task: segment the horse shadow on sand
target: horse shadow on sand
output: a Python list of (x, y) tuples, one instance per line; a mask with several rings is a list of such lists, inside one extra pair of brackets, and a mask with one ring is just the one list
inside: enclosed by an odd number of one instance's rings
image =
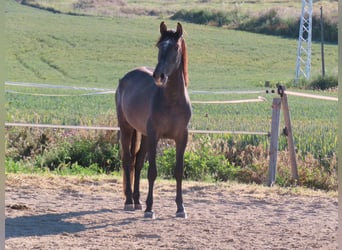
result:
[[(6, 218), (5, 223), (5, 239), (15, 238), (19, 237), (42, 236), (62, 234), (69, 234), (76, 233), (88, 230), (92, 230), (102, 228), (109, 226), (112, 223), (93, 224), (91, 223), (83, 224), (76, 221), (68, 221), (76, 218), (81, 216), (101, 214), (102, 213), (113, 213), (113, 210), (107, 209), (103, 209), (96, 211), (81, 211), (77, 212), (57, 213), (53, 213), (37, 215), (20, 216), (12, 218)], [(133, 218), (120, 221), (116, 221), (115, 225), (118, 226), (131, 223), (135, 220)]]

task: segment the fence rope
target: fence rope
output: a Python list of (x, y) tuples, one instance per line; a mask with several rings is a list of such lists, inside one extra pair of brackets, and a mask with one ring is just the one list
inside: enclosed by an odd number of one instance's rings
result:
[(338, 98), (336, 97), (332, 97), (319, 95), (309, 94), (297, 92), (289, 91), (285, 90), (285, 92), (287, 95), (291, 95), (296, 96), (309, 98), (325, 100), (334, 101), (338, 101)]
[(190, 90), (189, 93), (192, 94), (261, 94), (266, 92), (263, 90), (240, 90), (222, 91), (214, 91), (196, 90)]
[[(40, 124), (18, 123), (5, 123), (6, 128), (7, 127), (23, 127), (42, 128), (46, 128), (65, 129), (69, 129), (90, 130), (108, 130), (117, 131), (121, 130), (117, 127), (99, 126), (86, 126), (68, 125), (64, 125), (44, 124)], [(234, 134), (255, 135), (269, 135), (269, 133), (268, 132), (246, 131), (232, 131), (222, 130), (224, 131), (218, 130), (197, 130), (189, 129), (189, 133), (198, 134)]]
[(95, 91), (113, 91), (113, 89), (99, 88), (81, 87), (69, 86), (61, 85), (57, 85), (41, 83), (35, 83), (17, 82), (10, 82), (6, 81), (4, 85), (15, 86), (27, 87), (38, 88), (57, 89), (69, 89), (76, 90)]
[[(60, 85), (56, 85), (41, 83), (37, 83), (15, 82), (11, 82), (7, 81), (6, 80), (5, 85), (12, 86), (28, 87), (37, 88), (58, 89), (82, 90), (88, 91), (105, 92), (111, 93), (115, 93), (115, 89), (99, 88), (82, 87), (70, 86)], [(194, 94), (258, 94), (265, 93), (265, 91), (261, 90), (243, 90), (221, 91), (216, 91), (196, 90), (189, 90), (189, 93)]]
[[(37, 88), (60, 89), (80, 90), (87, 91), (94, 91), (94, 92), (82, 94), (73, 95), (69, 94), (64, 95), (64, 94), (59, 95), (55, 94), (47, 94), (27, 93), (14, 91), (10, 90), (6, 90), (6, 92), (18, 94), (36, 95), (43, 96), (79, 96), (94, 95), (111, 94), (115, 93), (115, 89), (100, 88), (82, 87), (70, 86), (60, 85), (56, 85), (40, 83), (13, 82), (7, 81), (6, 80), (5, 85), (13, 86), (30, 87)], [(263, 90), (243, 90), (221, 91), (216, 91), (194, 90), (190, 90), (189, 93), (194, 94), (259, 94), (266, 92)], [(333, 97), (318, 95), (289, 91), (284, 91), (289, 95), (318, 99), (333, 101), (338, 101), (338, 97)], [(204, 102), (198, 101), (192, 101), (192, 103), (207, 103), (209, 104), (222, 103), (218, 101), (208, 101)], [(238, 103), (240, 102), (224, 101), (223, 103)]]
[(20, 123), (5, 123), (5, 126), (10, 127), (25, 127), (44, 128), (48, 128), (67, 129), (71, 129), (90, 130), (112, 130), (117, 131), (120, 129), (117, 127), (97, 126), (88, 126), (70, 125), (63, 125), (45, 124), (38, 124)]
[[(34, 83), (14, 82), (5, 82), (6, 85), (26, 87), (33, 87), (53, 89), (63, 89), (78, 90), (95, 91), (95, 92), (80, 94), (48, 94), (34, 93), (22, 92), (10, 90), (6, 90), (7, 93), (26, 95), (36, 96), (55, 97), (66, 97), (87, 96), (98, 95), (111, 94), (115, 94), (115, 90), (107, 89), (96, 88), (78, 87), (57, 85), (43, 84)], [(196, 104), (234, 104), (256, 102), (262, 102), (267, 100), (259, 95), (258, 98), (252, 99), (237, 100), (215, 101), (191, 101), (191, 103)], [(246, 90), (248, 91), (216, 91), (212, 92), (208, 91), (190, 91), (191, 93), (208, 94), (248, 94), (263, 93), (263, 91), (252, 91)]]
[(237, 104), (242, 103), (259, 102), (263, 102), (267, 100), (263, 97), (259, 96), (258, 97), (257, 99), (245, 99), (239, 100), (221, 101), (191, 101), (192, 104)]
[(6, 90), (7, 93), (17, 94), (26, 95), (37, 96), (54, 97), (70, 97), (85, 96), (98, 95), (109, 94), (113, 94), (116, 92), (114, 91), (110, 91), (94, 92), (82, 94), (45, 94), (33, 93), (21, 92), (9, 90)]

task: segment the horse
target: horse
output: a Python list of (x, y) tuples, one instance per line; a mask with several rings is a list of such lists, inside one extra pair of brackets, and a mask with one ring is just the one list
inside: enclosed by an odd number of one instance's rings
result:
[(188, 218), (183, 203), (182, 186), (184, 155), (188, 139), (188, 125), (192, 112), (191, 104), (187, 89), (189, 81), (188, 76), (188, 62), (187, 49), (183, 34), (182, 24), (178, 23), (176, 30), (168, 29), (165, 23), (160, 22), (160, 37), (157, 42), (158, 54), (158, 60), (155, 68), (147, 67), (140, 67), (132, 70), (119, 80), (115, 96), (118, 123), (120, 130), (120, 141), (122, 152), (122, 162), (123, 170), (125, 202), (124, 210), (135, 210), (142, 209), (139, 190), (140, 172), (147, 154), (148, 164), (148, 192), (144, 214), (144, 218), (155, 218), (155, 214), (152, 209), (153, 203), (153, 189), (155, 180), (157, 176), (156, 155), (156, 148), (160, 139), (165, 138), (174, 140), (176, 145), (176, 164), (174, 170), (174, 176), (176, 180), (176, 197), (175, 201), (177, 206), (176, 217)]

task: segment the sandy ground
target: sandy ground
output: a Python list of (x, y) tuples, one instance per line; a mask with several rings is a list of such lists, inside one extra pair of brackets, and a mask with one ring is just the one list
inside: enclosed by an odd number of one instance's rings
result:
[[(337, 249), (338, 204), (337, 196), (318, 192), (297, 192), (276, 187), (270, 188), (252, 185), (222, 184), (207, 184), (191, 182), (184, 182), (184, 201), (188, 215), (187, 219), (175, 218), (175, 186), (173, 182), (156, 180), (154, 208), (157, 219), (143, 219), (143, 211), (128, 212), (123, 210), (122, 181), (116, 178), (87, 178), (23, 175), (8, 175), (6, 181), (6, 249), (151, 249)], [(142, 181), (142, 201), (146, 196), (146, 181)]]

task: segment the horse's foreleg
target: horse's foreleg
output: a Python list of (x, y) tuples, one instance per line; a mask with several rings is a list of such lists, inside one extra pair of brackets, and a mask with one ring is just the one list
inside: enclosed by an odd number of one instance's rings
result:
[(134, 198), (134, 208), (138, 210), (142, 210), (142, 206), (140, 202), (140, 175), (142, 167), (143, 167), (146, 154), (147, 150), (147, 141), (146, 136), (142, 136), (141, 140), (140, 144), (141, 142), (140, 148), (136, 156), (135, 170), (134, 185), (133, 200)]
[(187, 217), (183, 203), (182, 192), (182, 184), (184, 160), (184, 154), (187, 143), (188, 137), (188, 133), (187, 131), (177, 140), (176, 141), (176, 164), (175, 168), (174, 173), (176, 180), (177, 189), (176, 194), (176, 200), (177, 208), (176, 217), (188, 218)]
[(149, 160), (148, 177), (148, 181), (149, 185), (148, 194), (146, 202), (145, 218), (154, 218), (154, 213), (152, 209), (153, 201), (153, 189), (155, 180), (157, 176), (156, 161), (156, 150), (157, 144), (158, 142), (156, 138), (152, 136), (148, 136), (148, 152)]

